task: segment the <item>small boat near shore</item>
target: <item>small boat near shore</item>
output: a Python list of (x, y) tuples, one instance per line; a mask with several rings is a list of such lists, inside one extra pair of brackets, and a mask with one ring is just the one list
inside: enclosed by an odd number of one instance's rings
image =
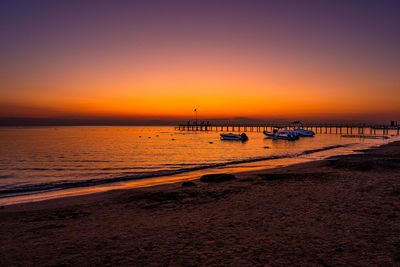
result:
[(273, 137), (274, 136), (274, 132), (264, 131), (263, 130), (263, 134), (269, 137)]
[(303, 125), (301, 121), (294, 121), (289, 124), (290, 129), (291, 128), (293, 128), (293, 132), (294, 130), (296, 134), (301, 137), (311, 137), (315, 135), (315, 133), (311, 130), (309, 130), (303, 129)]
[(299, 138), (299, 136), (295, 131), (291, 130), (282, 130), (278, 131), (276, 128), (273, 132), (263, 131), (263, 134), (274, 139), (280, 139), (293, 141), (291, 140), (298, 140)]
[(294, 130), (296, 133), (298, 135), (302, 137), (312, 137), (316, 134), (311, 130), (308, 130), (299, 128)]
[(248, 139), (247, 135), (245, 133), (239, 134), (235, 134), (229, 133), (227, 134), (220, 134), (221, 140), (226, 140), (243, 141), (247, 141)]

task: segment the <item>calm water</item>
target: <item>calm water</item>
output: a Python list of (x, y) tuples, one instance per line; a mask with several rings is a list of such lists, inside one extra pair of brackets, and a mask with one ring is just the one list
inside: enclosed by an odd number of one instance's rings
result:
[(386, 143), (393, 140), (345, 138), (335, 134), (318, 134), (312, 138), (302, 138), (295, 142), (267, 139), (259, 132), (248, 132), (249, 142), (221, 141), (218, 132), (206, 132), (192, 133), (175, 131), (173, 127), (60, 127), (54, 128), (38, 127), (36, 128), (0, 128), (0, 204), (6, 204), (106, 190), (116, 188), (149, 185), (193, 178), (205, 172), (236, 171), (277, 166), (322, 158), (333, 155), (351, 153), (355, 150)]

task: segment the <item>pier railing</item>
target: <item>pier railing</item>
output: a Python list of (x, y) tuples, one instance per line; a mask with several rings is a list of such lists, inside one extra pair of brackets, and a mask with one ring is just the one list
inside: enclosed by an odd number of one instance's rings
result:
[(181, 131), (210, 131), (233, 132), (252, 132), (273, 131), (273, 129), (295, 129), (300, 128), (314, 131), (317, 133), (344, 134), (351, 135), (355, 134), (364, 135), (387, 135), (391, 134), (400, 135), (400, 126), (394, 126), (373, 124), (355, 123), (342, 124), (338, 123), (305, 123), (301, 124), (283, 123), (258, 123), (250, 124), (242, 123), (244, 124), (236, 123), (219, 123), (212, 124), (208, 122), (199, 121), (201, 122), (190, 122), (182, 123), (176, 126), (175, 129)]

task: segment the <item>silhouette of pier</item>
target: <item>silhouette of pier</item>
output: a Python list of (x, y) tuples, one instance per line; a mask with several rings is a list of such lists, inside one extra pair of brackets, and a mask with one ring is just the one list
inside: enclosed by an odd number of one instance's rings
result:
[(314, 123), (262, 123), (258, 124), (220, 123), (212, 123), (205, 121), (194, 122), (190, 121), (175, 126), (175, 129), (181, 131), (205, 131), (238, 132), (254, 132), (273, 131), (273, 129), (295, 129), (300, 128), (314, 131), (316, 133), (336, 134), (357, 135), (363, 136), (364, 135), (387, 135), (391, 134), (400, 135), (400, 128), (397, 124), (393, 125), (383, 125), (359, 123), (336, 124)]

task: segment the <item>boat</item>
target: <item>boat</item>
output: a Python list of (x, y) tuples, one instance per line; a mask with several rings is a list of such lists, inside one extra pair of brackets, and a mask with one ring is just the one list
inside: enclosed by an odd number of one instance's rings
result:
[(269, 137), (273, 137), (274, 136), (274, 132), (264, 131), (263, 130), (263, 134)]
[(312, 130), (308, 130), (299, 128), (300, 129), (296, 129), (294, 130), (297, 134), (297, 135), (305, 137), (311, 137), (315, 135), (315, 134)]
[(278, 132), (278, 137), (279, 135), (282, 139), (291, 140), (297, 140), (299, 139), (299, 135), (293, 130), (282, 130)]
[(235, 134), (229, 133), (227, 134), (220, 134), (221, 140), (228, 140), (243, 141), (247, 141), (248, 139), (247, 135), (245, 133), (239, 134)]
[(273, 132), (263, 131), (263, 134), (274, 139), (293, 140), (298, 140), (299, 138), (299, 136), (295, 131), (291, 130), (281, 130), (279, 131), (276, 129), (275, 128)]

